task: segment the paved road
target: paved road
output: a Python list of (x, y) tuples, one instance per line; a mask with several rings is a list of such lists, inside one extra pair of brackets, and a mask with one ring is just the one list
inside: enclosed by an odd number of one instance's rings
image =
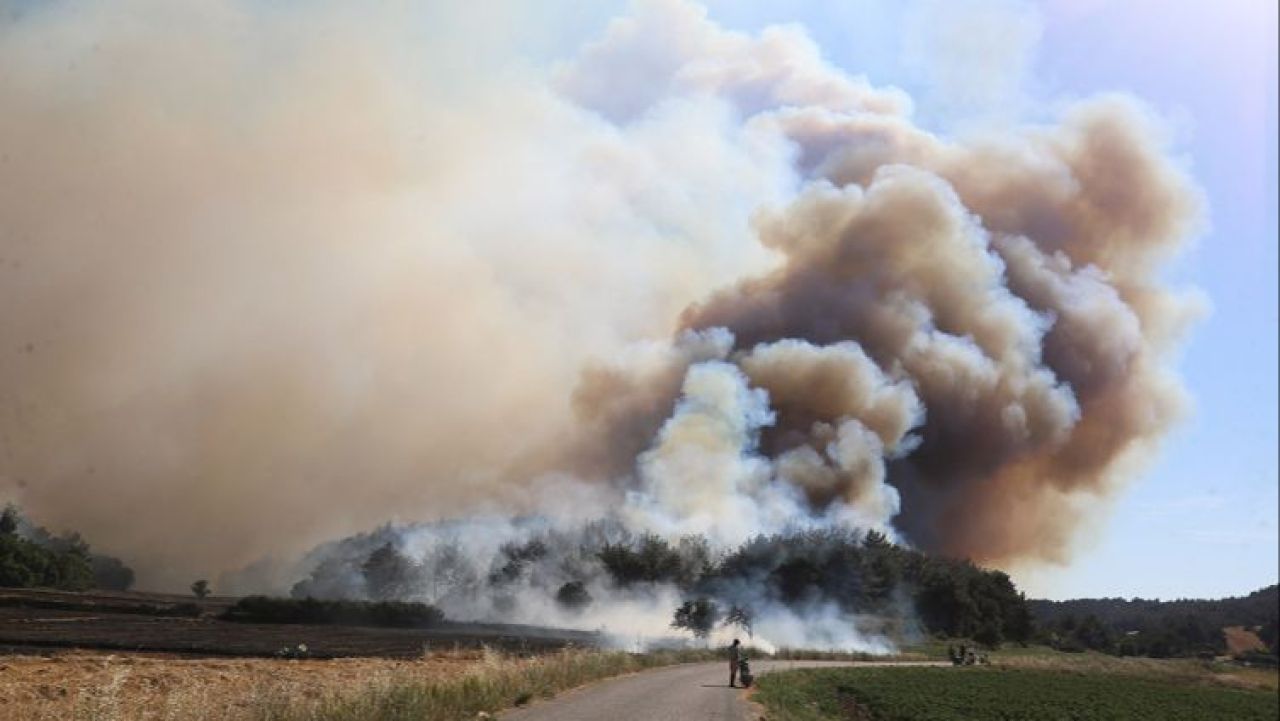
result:
[[(681, 665), (642, 672), (587, 686), (501, 715), (503, 721), (745, 721), (751, 718), (742, 690), (728, 687), (727, 661)], [(867, 666), (880, 664), (809, 661), (753, 661), (753, 670), (756, 674), (793, 668), (848, 665)]]

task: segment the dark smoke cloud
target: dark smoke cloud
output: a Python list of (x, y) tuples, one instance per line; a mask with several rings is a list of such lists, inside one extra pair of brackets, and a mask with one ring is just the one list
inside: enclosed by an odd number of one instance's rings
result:
[[(795, 204), (761, 221), (761, 240), (786, 258), (778, 270), (722, 291), (687, 311), (682, 320), (688, 328), (723, 327), (735, 332), (740, 349), (786, 337), (823, 345), (855, 341), (879, 366), (915, 387), (925, 408), (919, 447), (891, 464), (889, 480), (904, 496), (897, 526), (926, 549), (992, 562), (1064, 558), (1081, 514), (1090, 512), (1077, 501), (1106, 496), (1122, 478), (1126, 463), (1150, 448), (1179, 416), (1184, 396), (1166, 367), (1169, 347), (1196, 309), (1196, 298), (1162, 286), (1159, 263), (1190, 234), (1198, 196), (1155, 139), (1160, 134), (1131, 102), (1107, 97), (1075, 106), (1058, 125), (970, 143), (943, 143), (900, 123), (843, 126), (828, 115), (819, 129), (795, 113), (786, 117), (820, 179)], [(831, 395), (815, 383), (813, 402), (780, 408), (772, 442), (787, 445), (815, 421), (832, 422), (845, 415), (821, 406)]]

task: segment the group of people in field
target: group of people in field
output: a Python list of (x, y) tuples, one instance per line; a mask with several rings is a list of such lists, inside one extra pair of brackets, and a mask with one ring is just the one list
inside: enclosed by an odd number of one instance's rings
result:
[(948, 646), (948, 655), (951, 662), (956, 666), (967, 665), (975, 665), (987, 663), (987, 658), (985, 654), (981, 654), (962, 643), (959, 647), (953, 646)]

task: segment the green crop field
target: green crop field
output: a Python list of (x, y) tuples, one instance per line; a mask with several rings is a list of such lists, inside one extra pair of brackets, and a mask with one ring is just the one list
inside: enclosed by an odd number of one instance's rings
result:
[(1274, 691), (1237, 689), (1193, 684), (1175, 684), (1165, 680), (1108, 674), (983, 668), (880, 668), (802, 670), (762, 676), (755, 699), (767, 708), (767, 721), (828, 721), (838, 719), (862, 721), (952, 721), (982, 719), (1005, 721), (1074, 721), (1129, 720), (1136, 721), (1275, 720), (1280, 717), (1280, 704)]

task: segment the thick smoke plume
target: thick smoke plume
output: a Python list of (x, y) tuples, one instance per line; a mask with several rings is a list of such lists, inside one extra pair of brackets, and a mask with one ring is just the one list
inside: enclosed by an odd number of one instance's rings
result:
[[(1185, 404), (1168, 358), (1199, 303), (1161, 281), (1161, 266), (1195, 230), (1200, 196), (1167, 152), (1159, 124), (1136, 101), (1115, 95), (1073, 102), (1047, 122), (949, 138), (914, 124), (909, 96), (833, 67), (799, 27), (772, 27), (755, 36), (724, 30), (684, 0), (641, 1), (573, 57), (546, 71), (508, 62), (503, 43), (447, 43), (496, 19), (479, 11), (346, 10), (339, 5), (270, 8), (228, 0), (197, 1), (181, 15), (152, 0), (105, 5), (60, 2), (23, 7), (0, 22), (0, 334), (10, 344), (0, 355), (0, 491), (53, 527), (74, 527), (139, 568), (140, 585), (182, 587), (194, 577), (270, 555), (281, 558), (394, 517), (423, 520), (482, 514), (457, 526), (397, 526), (377, 543), (321, 546), (302, 563), (262, 561), (225, 580), (226, 591), (286, 589), (295, 582), (334, 583), (385, 541), (435, 569), (444, 527), (482, 567), (531, 533), (489, 518), (524, 514), (563, 530), (602, 516), (628, 533), (698, 534), (723, 547), (795, 527), (877, 530), (922, 549), (998, 564), (1065, 560), (1077, 531), (1156, 445)], [(633, 601), (667, 621), (673, 599), (619, 594), (610, 614), (634, 619)], [(598, 574), (543, 569), (546, 587)], [(525, 607), (522, 619), (563, 621), (558, 610)]]
[[(897, 527), (924, 548), (983, 561), (1005, 562), (1024, 556), (1061, 559), (1082, 511), (1071, 501), (1108, 493), (1126, 459), (1158, 440), (1178, 414), (1182, 392), (1162, 364), (1169, 342), (1193, 309), (1186, 300), (1158, 285), (1156, 261), (1186, 235), (1193, 195), (1150, 143), (1139, 112), (1119, 99), (1104, 99), (1073, 108), (1059, 127), (966, 145), (946, 144), (888, 118), (871, 132), (859, 120), (834, 120), (826, 112), (790, 112), (778, 119), (784, 131), (798, 133), (802, 147), (835, 147), (816, 162), (818, 178), (793, 204), (760, 220), (761, 241), (783, 255), (781, 268), (719, 291), (683, 314), (687, 328), (728, 328), (735, 334), (733, 357), (755, 385), (776, 399), (777, 422), (764, 433), (763, 448), (771, 458), (846, 446), (844, 429), (876, 442), (845, 457), (886, 456), (893, 485), (904, 497)], [(816, 509), (838, 500), (859, 508), (885, 471), (874, 468), (875, 480), (850, 478), (834, 454), (828, 478), (802, 484)], [(909, 407), (924, 407), (912, 449), (899, 453)], [(859, 149), (880, 142), (885, 155), (869, 161)], [(882, 389), (891, 380), (910, 402)], [(842, 429), (833, 447), (832, 428)]]
[[(625, 475), (635, 463), (638, 505), (683, 529), (734, 531), (776, 527), (777, 520), (815, 515), (873, 527), (892, 523), (908, 541), (929, 550), (996, 563), (1066, 559), (1077, 526), (1179, 417), (1184, 394), (1166, 365), (1171, 348), (1199, 307), (1198, 298), (1162, 285), (1159, 267), (1194, 230), (1199, 195), (1163, 151), (1158, 125), (1133, 101), (1115, 95), (1076, 103), (1053, 125), (1008, 129), (997, 135), (945, 139), (913, 125), (904, 99), (849, 78), (834, 78), (801, 37), (777, 28), (754, 40), (717, 33), (702, 23), (703, 43), (674, 43), (685, 52), (645, 84), (714, 93), (733, 106), (749, 129), (788, 140), (800, 183), (794, 200), (762, 211), (755, 223), (760, 242), (778, 255), (776, 267), (714, 291), (682, 313), (677, 348), (690, 347), (674, 367), (592, 370), (578, 390), (591, 450), (613, 452), (606, 472)], [(578, 72), (591, 76), (637, 65), (651, 51), (644, 15), (615, 25)], [(621, 109), (591, 94), (598, 87), (572, 74), (569, 88), (610, 116)]]

